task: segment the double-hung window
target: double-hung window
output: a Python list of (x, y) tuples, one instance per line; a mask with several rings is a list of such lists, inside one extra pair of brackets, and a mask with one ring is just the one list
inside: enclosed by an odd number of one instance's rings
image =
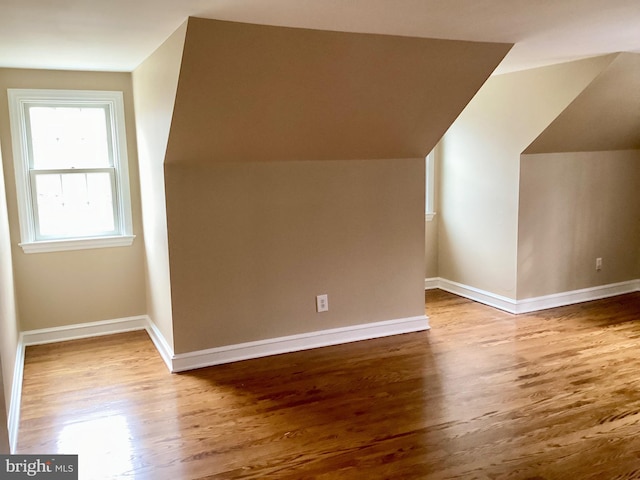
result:
[(26, 253), (129, 245), (133, 242), (124, 120), (123, 96), (121, 92), (103, 91), (38, 90), (8, 89), (21, 235), (21, 245)]

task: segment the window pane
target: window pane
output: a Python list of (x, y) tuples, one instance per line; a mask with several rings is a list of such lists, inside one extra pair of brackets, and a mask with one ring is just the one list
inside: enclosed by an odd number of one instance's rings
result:
[(37, 200), (39, 233), (41, 237), (75, 237), (90, 236), (114, 232), (115, 224), (112, 197), (112, 175), (107, 172), (89, 173), (37, 174), (35, 178)]
[(106, 108), (98, 107), (84, 107), (80, 108), (31, 106), (29, 110), (33, 168), (42, 169), (109, 167), (110, 163), (106, 116)]

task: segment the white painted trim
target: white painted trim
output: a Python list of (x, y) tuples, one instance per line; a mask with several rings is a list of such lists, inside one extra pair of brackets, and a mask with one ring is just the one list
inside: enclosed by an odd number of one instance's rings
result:
[(437, 277), (434, 277), (430, 278), (425, 278), (425, 290), (435, 289), (439, 288), (439, 283), (440, 279)]
[(63, 240), (37, 241), (26, 243), (20, 243), (19, 245), (26, 254), (35, 253), (42, 253), (59, 251), (87, 249), (108, 248), (132, 245), (136, 235), (119, 235), (117, 236), (110, 236), (91, 238), (84, 238)]
[[(50, 343), (105, 335), (137, 330), (146, 330), (170, 372), (178, 372), (215, 365), (278, 354), (399, 334), (427, 330), (431, 328), (426, 315), (332, 329), (238, 344), (191, 352), (176, 355), (152, 320), (147, 315), (65, 326), (38, 330), (26, 331), (21, 334), (22, 352), (25, 346)], [(22, 356), (21, 369), (25, 360)]]
[(303, 350), (406, 333), (429, 330), (428, 316), (419, 316), (332, 329), (238, 344), (191, 352), (174, 355), (172, 371), (178, 372), (238, 361)]
[(18, 342), (14, 367), (14, 371), (9, 410), (8, 415), (8, 431), (10, 451), (12, 453), (16, 452), (20, 419), (20, 410), (22, 394), (22, 390), (24, 367), (24, 362), (25, 348), (22, 335), (20, 335)]
[(517, 313), (527, 313), (561, 306), (601, 299), (618, 295), (629, 293), (640, 290), (640, 280), (631, 280), (633, 281), (622, 282), (554, 294), (520, 300), (517, 303)]
[(516, 308), (517, 304), (516, 300), (473, 287), (441, 278), (440, 278), (438, 288), (470, 299), (505, 311), (509, 313), (516, 313)]
[(169, 371), (173, 374), (173, 362), (174, 354), (172, 349), (166, 341), (166, 340), (154, 322), (147, 316), (147, 323), (146, 330), (162, 359), (165, 363)]
[(138, 330), (146, 330), (150, 320), (146, 315), (117, 319), (79, 324), (51, 328), (27, 331), (22, 332), (23, 343), (25, 346), (51, 343), (105, 335)]
[(529, 313), (541, 310), (601, 299), (636, 291), (640, 291), (640, 279), (599, 286), (518, 300), (502, 296), (470, 286), (451, 281), (440, 277), (425, 279), (425, 289), (438, 288), (487, 305), (515, 314)]

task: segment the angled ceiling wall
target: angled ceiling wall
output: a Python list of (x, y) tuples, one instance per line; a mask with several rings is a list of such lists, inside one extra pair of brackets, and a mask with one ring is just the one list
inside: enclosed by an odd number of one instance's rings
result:
[(512, 45), (333, 32), (264, 26), (194, 18), (189, 18), (180, 77), (166, 159), (167, 163), (197, 163), (214, 161), (409, 158), (426, 155), (506, 54)]
[(524, 154), (564, 152), (578, 152), (640, 149), (640, 54), (620, 53), (583, 91), (524, 151)]

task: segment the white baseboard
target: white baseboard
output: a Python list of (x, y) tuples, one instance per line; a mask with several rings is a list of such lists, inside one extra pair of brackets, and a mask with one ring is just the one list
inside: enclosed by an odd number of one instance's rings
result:
[[(214, 365), (284, 353), (399, 334), (427, 330), (431, 328), (426, 315), (332, 329), (238, 344), (175, 355), (156, 325), (146, 315), (140, 316), (22, 332), (20, 338), (22, 356), (16, 366), (24, 366), (24, 346), (52, 343), (138, 330), (146, 330), (164, 362), (171, 372), (179, 372)], [(22, 386), (22, 373), (20, 373), (18, 385)]]
[(640, 279), (599, 286), (518, 300), (506, 297), (473, 287), (441, 278), (430, 278), (425, 280), (425, 289), (438, 288), (487, 305), (515, 314), (529, 313), (541, 310), (601, 299), (613, 296), (640, 291)]
[(179, 372), (199, 368), (278, 354), (287, 353), (321, 347), (406, 333), (421, 331), (429, 329), (428, 317), (423, 315), (414, 317), (332, 329), (238, 344), (174, 355), (172, 372)]
[(20, 410), (22, 394), (22, 390), (24, 367), (24, 362), (25, 346), (20, 335), (18, 342), (14, 367), (13, 383), (12, 383), (10, 403), (7, 422), (10, 452), (15, 453), (17, 448), (18, 432), (20, 420)]
[(147, 323), (146, 330), (157, 350), (170, 372), (173, 372), (173, 362), (174, 354), (172, 349), (166, 341), (166, 340), (154, 322), (147, 316)]
[(147, 329), (149, 322), (149, 318), (144, 315), (111, 320), (101, 321), (79, 324), (57, 327), (27, 331), (21, 332), (24, 346), (52, 343), (105, 335)]
[(512, 313), (517, 313), (517, 304), (516, 300), (470, 286), (451, 281), (446, 279), (440, 278), (438, 288), (481, 303)]
[(578, 303), (601, 299), (633, 292), (640, 290), (640, 280), (634, 280), (623, 282), (565, 292), (520, 300), (517, 303), (517, 313), (526, 313)]
[(425, 278), (425, 290), (435, 289), (439, 288), (439, 286), (440, 278), (436, 277), (431, 277), (433, 278)]

